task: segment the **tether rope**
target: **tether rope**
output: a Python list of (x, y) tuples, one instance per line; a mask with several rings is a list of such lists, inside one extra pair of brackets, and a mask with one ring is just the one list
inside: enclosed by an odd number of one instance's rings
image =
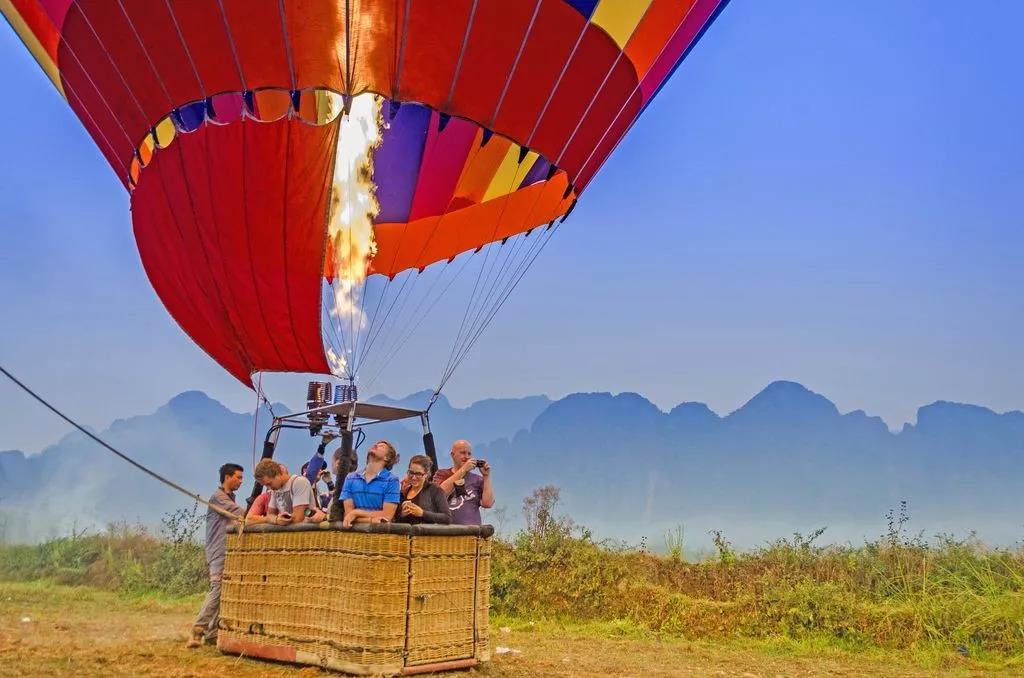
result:
[(60, 418), (101, 446), (146, 474), (160, 482), (185, 495), (191, 499), (206, 506), (220, 515), (240, 523), (244, 526), (245, 520), (223, 509), (212, 504), (200, 495), (192, 492), (182, 486), (150, 469), (112, 446), (60, 411), (14, 376), (1, 365), (0, 372), (26, 393)]

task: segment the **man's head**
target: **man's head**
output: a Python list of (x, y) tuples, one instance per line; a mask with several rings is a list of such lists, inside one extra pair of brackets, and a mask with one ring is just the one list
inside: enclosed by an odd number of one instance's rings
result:
[(380, 440), (370, 447), (367, 454), (367, 464), (374, 460), (383, 462), (385, 467), (389, 467), (393, 465), (397, 459), (397, 451), (391, 443), (385, 440)]
[(258, 482), (268, 489), (275, 490), (281, 489), (286, 483), (288, 479), (288, 473), (284, 466), (270, 459), (262, 459), (257, 465), (254, 471), (254, 476), (257, 482)]
[(219, 477), (221, 485), (229, 492), (234, 492), (242, 485), (243, 479), (243, 467), (234, 463), (226, 463), (219, 468)]
[(451, 447), (450, 454), (455, 468), (460, 467), (466, 463), (472, 456), (472, 447), (468, 440), (456, 440)]

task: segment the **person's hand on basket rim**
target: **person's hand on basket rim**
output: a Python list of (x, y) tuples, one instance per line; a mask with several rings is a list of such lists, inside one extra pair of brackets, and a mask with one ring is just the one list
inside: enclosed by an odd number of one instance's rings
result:
[(401, 504), (401, 514), (404, 516), (409, 516), (422, 517), (424, 512), (422, 508), (413, 502), (407, 500)]

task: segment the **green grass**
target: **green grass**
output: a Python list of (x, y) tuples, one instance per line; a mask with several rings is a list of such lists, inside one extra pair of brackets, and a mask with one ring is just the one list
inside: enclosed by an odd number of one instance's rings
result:
[[(753, 551), (737, 552), (722, 534), (714, 534), (717, 556), (697, 563), (684, 560), (681, 530), (669, 536), (674, 547), (666, 557), (598, 539), (566, 518), (554, 516), (558, 490), (547, 488), (526, 505), (529, 527), (509, 540), (495, 540), (492, 559), (492, 627), (522, 630), (550, 625), (591, 637), (752, 643), (767, 652), (824, 656), (830, 653), (912, 657), (917, 665), (948, 668), (966, 656), (974, 665), (1024, 669), (1024, 553), (1019, 549), (991, 549), (972, 538), (939, 537), (929, 542), (905, 534), (906, 510), (890, 516), (888, 534), (860, 546), (817, 546), (821, 532), (781, 539)], [(36, 545), (0, 547), (0, 579), (15, 581), (43, 580), (73, 585), (87, 585), (162, 604), (201, 594), (207, 586), (202, 550), (195, 540), (201, 517), (195, 511), (169, 515), (160, 536), (120, 524), (100, 534), (76, 533)]]

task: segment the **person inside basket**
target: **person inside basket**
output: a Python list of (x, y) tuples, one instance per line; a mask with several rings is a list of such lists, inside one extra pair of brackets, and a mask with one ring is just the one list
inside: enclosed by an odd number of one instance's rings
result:
[[(251, 504), (246, 514), (246, 520), (251, 523), (262, 522), (259, 520), (252, 520), (255, 518), (265, 517), (267, 513), (269, 501), (272, 496), (272, 491), (264, 489)], [(287, 466), (280, 464), (287, 474)]]
[(343, 526), (350, 526), (357, 522), (368, 522), (372, 523), (387, 522), (394, 520), (400, 497), (399, 479), (387, 469), (397, 461), (398, 455), (394, 447), (387, 440), (381, 440), (370, 447), (367, 455), (366, 466), (360, 471), (354, 471), (346, 476), (340, 495), (344, 508)]
[[(313, 455), (300, 472), (314, 487), (317, 482), (323, 480), (327, 463), (325, 456), (327, 446), (339, 436), (332, 432), (324, 432), (321, 441)], [(358, 463), (358, 459), (354, 450), (350, 451), (349, 462), (345, 469), (340, 469), (343, 452), (342, 448), (338, 446), (333, 453), (330, 468), (330, 473), (335, 478), (342, 478), (352, 471), (356, 470)], [(327, 508), (323, 504), (321, 508)]]
[(452, 520), (446, 496), (440, 487), (432, 483), (430, 478), (432, 466), (430, 458), (424, 455), (416, 455), (410, 459), (406, 477), (402, 480), (401, 502), (399, 507), (397, 521), (413, 524), (450, 524)]
[(254, 473), (255, 479), (273, 493), (267, 505), (267, 515), (262, 518), (256, 517), (252, 522), (263, 522), (281, 525), (295, 524), (307, 520), (311, 522), (319, 522), (325, 519), (325, 514), (317, 509), (316, 502), (311, 485), (304, 477), (297, 475), (290, 475), (284, 466), (270, 459), (262, 459), (257, 465)]
[(253, 519), (264, 518), (267, 514), (267, 509), (272, 493), (266, 490), (260, 493), (250, 506), (246, 515), (247, 521), (251, 523), (261, 522)]
[[(450, 469), (440, 469), (434, 476), (433, 482), (438, 485), (447, 496), (453, 524), (466, 525), (482, 525), (480, 508), (492, 508), (495, 502), (491, 477), (491, 468), (485, 460), (472, 458), (472, 445), (467, 440), (457, 440), (451, 447), (450, 454), (453, 464)], [(479, 469), (480, 473), (471, 473), (475, 469)]]
[[(324, 468), (319, 471), (311, 483), (317, 503), (317, 507), (323, 511), (327, 511), (335, 486), (332, 478), (331, 473), (328, 469)], [(300, 474), (308, 480), (310, 476), (309, 469), (309, 462), (307, 462), (300, 468)], [(327, 492), (320, 492), (318, 484), (322, 480), (326, 487)]]
[(311, 484), (315, 486), (319, 479), (321, 471), (328, 466), (325, 457), (327, 445), (338, 436), (332, 432), (324, 432), (321, 437), (321, 441), (313, 455), (310, 458), (302, 467), (300, 472)]
[(206, 520), (205, 554), (209, 572), (210, 588), (199, 614), (195, 621), (187, 644), (189, 648), (199, 647), (204, 640), (209, 643), (215, 643), (217, 639), (222, 574), (224, 567), (226, 548), (226, 530), (234, 521), (228, 516), (232, 515), (242, 518), (243, 510), (235, 501), (235, 493), (243, 483), (243, 466), (228, 462), (219, 468), (220, 484), (210, 497)]

